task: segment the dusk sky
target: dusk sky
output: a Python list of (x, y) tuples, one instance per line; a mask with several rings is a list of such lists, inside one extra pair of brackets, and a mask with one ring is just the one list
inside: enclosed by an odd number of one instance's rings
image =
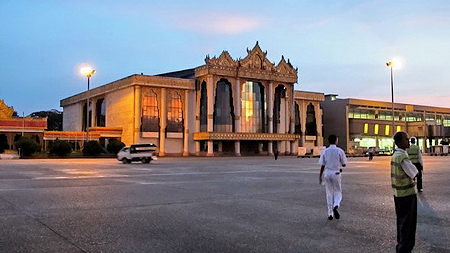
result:
[(394, 93), (396, 102), (445, 107), (450, 107), (450, 2), (442, 0), (389, 0), (368, 1), (350, 0), (345, 1), (277, 0), (239, 1), (235, 0), (219, 1), (158, 1), (130, 0), (126, 1), (44, 0), (0, 0), (0, 98), (19, 113), (27, 115), (35, 111), (55, 109), (62, 110), (58, 105), (62, 99), (87, 90), (87, 80), (79, 72), (79, 67), (84, 63), (90, 64), (97, 71), (91, 80), (91, 89), (136, 73), (151, 75), (196, 67), (204, 64), (205, 55), (219, 56), (224, 49), (235, 59), (244, 58), (257, 41), (271, 62), (278, 64), (283, 54), (298, 71), (298, 83), (295, 88), (299, 90), (338, 94), (342, 99), (347, 97), (386, 101), (390, 102), (391, 97), (389, 68), (384, 63), (395, 57), (402, 58), (402, 68), (394, 70)]

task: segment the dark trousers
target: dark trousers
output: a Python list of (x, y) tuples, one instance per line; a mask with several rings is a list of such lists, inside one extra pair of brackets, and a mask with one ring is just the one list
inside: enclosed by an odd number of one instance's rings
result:
[(397, 239), (396, 252), (399, 253), (407, 252), (410, 253), (415, 245), (415, 238), (417, 219), (417, 194), (403, 197), (394, 197), (395, 207), (397, 219)]
[(417, 189), (419, 190), (423, 189), (422, 186), (422, 174), (423, 168), (421, 164), (419, 163), (414, 163), (414, 164), (416, 167), (419, 173), (418, 172), (417, 179)]

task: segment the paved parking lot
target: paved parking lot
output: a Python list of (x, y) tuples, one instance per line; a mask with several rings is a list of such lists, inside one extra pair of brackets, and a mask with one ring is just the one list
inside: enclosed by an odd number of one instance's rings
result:
[[(343, 175), (343, 197), (340, 220), (327, 221), (325, 189), (318, 184), (318, 158), (281, 157), (276, 161), (271, 157), (190, 158), (162, 158), (149, 164), (122, 164), (113, 159), (0, 160), (0, 252), (394, 252), (396, 234), (394, 205), (390, 184), (389, 157), (376, 157), (370, 162), (365, 158), (349, 158), (349, 164)], [(418, 206), (419, 212), (415, 252), (450, 252), (450, 157), (425, 157), (424, 193), (419, 196)]]

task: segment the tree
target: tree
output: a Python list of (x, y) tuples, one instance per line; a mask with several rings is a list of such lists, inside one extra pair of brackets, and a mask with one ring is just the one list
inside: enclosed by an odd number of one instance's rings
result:
[(20, 153), (24, 156), (30, 156), (34, 153), (40, 151), (41, 149), (38, 143), (34, 140), (30, 138), (22, 136), (15, 144), (17, 150), (21, 149), (20, 150)]
[(105, 152), (101, 146), (97, 141), (90, 141), (86, 143), (85, 144), (83, 150), (83, 155), (88, 156), (95, 156)]
[(70, 143), (66, 141), (60, 140), (55, 140), (50, 151), (51, 154), (55, 154), (59, 156), (66, 156), (71, 153), (72, 149)]
[(116, 139), (110, 139), (107, 147), (107, 151), (112, 154), (117, 154), (124, 146), (125, 148), (125, 144)]
[(34, 112), (29, 115), (29, 117), (39, 118), (43, 118), (47, 117), (47, 130), (58, 131), (62, 131), (62, 112), (58, 111), (59, 110), (51, 109), (53, 110), (46, 111), (42, 111)]

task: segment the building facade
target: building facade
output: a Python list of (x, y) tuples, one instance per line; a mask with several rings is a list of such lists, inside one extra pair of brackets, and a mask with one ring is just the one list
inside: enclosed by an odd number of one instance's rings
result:
[(450, 137), (450, 108), (445, 108), (398, 103), (394, 103), (394, 114), (392, 114), (392, 104), (387, 102), (357, 99), (352, 98), (342, 99), (338, 99), (336, 95), (326, 95), (325, 100), (321, 102), (321, 106), (324, 112), (323, 122), (324, 130), (324, 135), (335, 134), (339, 137), (339, 145), (348, 153), (362, 153), (370, 147), (375, 147), (382, 152), (391, 153), (394, 145), (392, 137), (398, 130), (406, 131), (412, 137), (416, 137), (423, 152), (427, 153), (430, 152), (431, 147), (439, 145), (442, 139)]
[(157, 143), (159, 155), (199, 155), (212, 156), (222, 154), (240, 155), (245, 154), (273, 154), (275, 150), (281, 154), (297, 155), (298, 146), (311, 148), (323, 145), (322, 128), (322, 111), (319, 104), (324, 100), (324, 93), (294, 91), (294, 85), (297, 81), (297, 70), (283, 56), (277, 66), (266, 58), (267, 52), (263, 52), (257, 42), (252, 50), (247, 50), (247, 56), (241, 60), (233, 60), (227, 51), (223, 51), (219, 57), (206, 57), (205, 64), (196, 68), (153, 76), (145, 75), (133, 75), (61, 100), (63, 111), (63, 131), (84, 132), (88, 126), (90, 135), (103, 139), (116, 138), (128, 145), (135, 143)]
[(3, 100), (0, 100), (0, 150), (15, 150), (15, 142), (19, 140), (21, 136), (25, 136), (35, 140), (43, 149), (44, 147), (44, 131), (47, 127), (47, 118), (18, 117), (13, 117), (14, 111), (13, 107), (10, 107), (5, 104)]

